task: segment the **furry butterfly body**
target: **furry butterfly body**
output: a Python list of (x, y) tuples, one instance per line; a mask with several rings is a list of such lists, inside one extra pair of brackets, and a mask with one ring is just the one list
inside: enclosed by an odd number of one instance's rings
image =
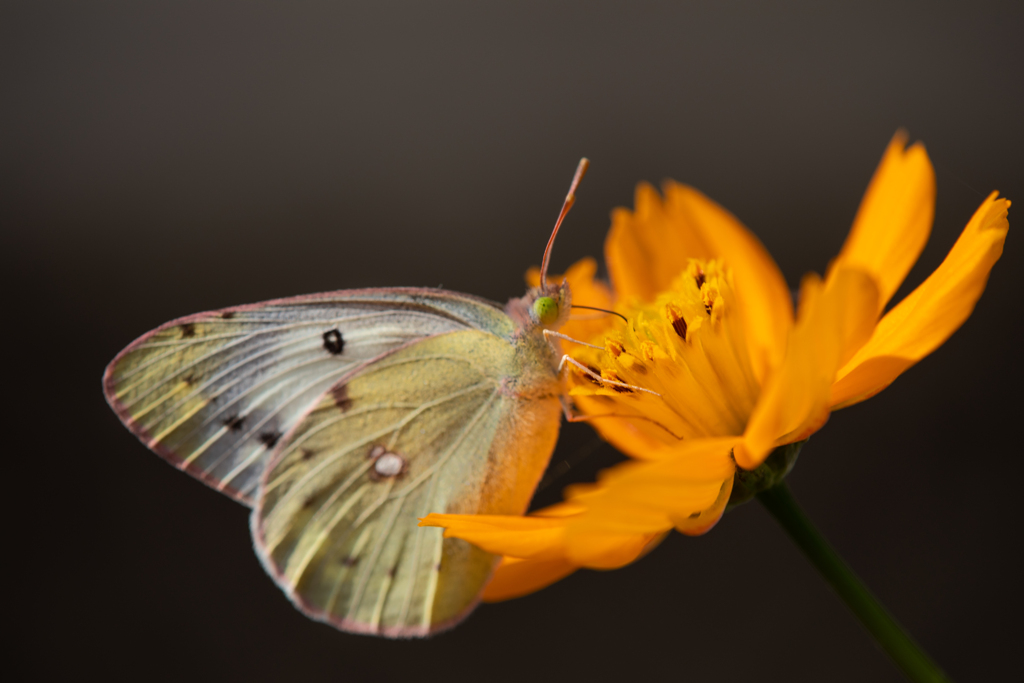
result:
[[(166, 323), (127, 346), (107, 367), (103, 382), (108, 402), (126, 426), (164, 459), (251, 508), (251, 530), (258, 557), (273, 578), (303, 613), (344, 630), (396, 637), (425, 636), (456, 624), (474, 608), (498, 558), (460, 540), (442, 538), (442, 529), (418, 526), (418, 519), (432, 512), (499, 514), (523, 514), (555, 446), (561, 419), (563, 390), (557, 340), (549, 342), (546, 330), (556, 330), (567, 319), (571, 301), (569, 287), (544, 284), (504, 307), (475, 297), (441, 290), (403, 288), (338, 291), (202, 313)], [(572, 205), (573, 191), (587, 166), (583, 160), (554, 231)], [(554, 233), (545, 252), (545, 273)]]

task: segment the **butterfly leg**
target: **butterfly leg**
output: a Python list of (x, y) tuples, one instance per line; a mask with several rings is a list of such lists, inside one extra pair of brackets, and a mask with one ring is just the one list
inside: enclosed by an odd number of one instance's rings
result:
[(546, 329), (543, 329), (542, 333), (546, 340), (550, 342), (550, 338), (553, 337), (571, 342), (577, 344), (600, 350), (606, 350), (605, 347), (598, 346), (584, 342), (578, 340), (563, 334)]
[[(565, 420), (571, 423), (589, 421), (597, 418), (614, 417), (625, 419), (637, 419), (649, 422), (661, 428), (674, 438), (679, 439), (683, 438), (661, 423), (645, 415), (636, 415), (613, 413), (609, 413), (593, 415), (580, 415), (574, 413), (571, 400), (564, 394), (560, 397)], [(644, 388), (604, 378), (572, 358), (568, 355), (564, 355), (558, 367), (559, 374), (568, 362), (590, 377), (598, 381), (645, 392), (661, 397), (658, 393)]]
[(603, 377), (567, 354), (562, 357), (557, 370), (560, 374), (567, 363), (572, 365), (580, 371), (600, 383), (623, 387), (633, 391), (638, 391), (648, 393), (655, 396), (662, 397), (659, 393), (639, 386), (608, 379)]

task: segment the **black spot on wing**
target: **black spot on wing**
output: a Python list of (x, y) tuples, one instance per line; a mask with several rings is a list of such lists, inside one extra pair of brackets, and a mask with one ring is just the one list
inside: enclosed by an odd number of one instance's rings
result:
[(196, 332), (195, 325), (194, 323), (183, 323), (180, 327), (181, 338), (189, 338), (195, 336)]
[(337, 385), (330, 390), (331, 395), (337, 407), (343, 412), (348, 411), (352, 406), (353, 401), (348, 395), (347, 385)]
[(343, 566), (348, 567), (352, 567), (359, 563), (359, 557), (348, 556), (344, 558), (342, 562)]
[(336, 328), (324, 333), (323, 338), (323, 344), (325, 349), (333, 355), (337, 355), (341, 354), (344, 348), (344, 340), (340, 331)]
[(225, 311), (220, 314), (221, 318), (226, 320), (234, 318), (237, 314), (233, 311)]
[(274, 447), (282, 436), (280, 432), (273, 431), (271, 432), (265, 432), (260, 434), (259, 438), (262, 443), (269, 449)]
[(240, 431), (244, 422), (244, 417), (237, 415), (227, 417), (223, 420), (223, 424), (232, 431)]

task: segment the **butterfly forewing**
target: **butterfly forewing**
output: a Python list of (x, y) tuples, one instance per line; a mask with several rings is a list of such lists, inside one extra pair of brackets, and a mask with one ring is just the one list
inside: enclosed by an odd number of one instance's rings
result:
[(488, 329), (504, 337), (511, 334), (511, 322), (495, 305), (472, 297), (437, 290), (389, 289), (381, 290), (353, 290), (286, 299), (195, 315), (168, 323), (139, 339), (119, 354), (108, 367), (103, 381), (107, 398), (125, 424), (149, 446), (167, 460), (246, 504), (251, 504), (265, 465), (279, 441), (329, 387), (365, 364), (415, 340), (455, 330)]
[(424, 635), (455, 623), (474, 606), (494, 564), (494, 557), (457, 539), (443, 539), (439, 528), (418, 528), (418, 518), (432, 512), (522, 514), (557, 438), (559, 416), (558, 383), (546, 355), (538, 356), (534, 374), (524, 371), (519, 347), (494, 334), (472, 330), (441, 334), (404, 347), (336, 384), (282, 442), (265, 474), (261, 497), (253, 513), (253, 531), (257, 549), (269, 572), (306, 614), (348, 630), (396, 636)]

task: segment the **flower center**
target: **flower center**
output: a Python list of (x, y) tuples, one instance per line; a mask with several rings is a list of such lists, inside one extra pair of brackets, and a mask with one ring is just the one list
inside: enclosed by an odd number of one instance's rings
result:
[(736, 313), (731, 271), (717, 261), (691, 260), (685, 270), (652, 302), (627, 302), (622, 310), (629, 322), (618, 321), (594, 345), (603, 345), (603, 350), (577, 346), (570, 355), (603, 378), (647, 390), (641, 391), (619, 385), (603, 383), (581, 371), (571, 373), (570, 393), (588, 414), (611, 414), (634, 418), (634, 426), (660, 441), (671, 442), (681, 438), (736, 435), (742, 434), (760, 390), (749, 359), (741, 317)]

